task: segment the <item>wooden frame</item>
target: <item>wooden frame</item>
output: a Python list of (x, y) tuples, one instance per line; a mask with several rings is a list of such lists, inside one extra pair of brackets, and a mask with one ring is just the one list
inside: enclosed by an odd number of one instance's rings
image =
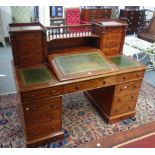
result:
[(78, 52), (70, 53), (72, 52), (57, 54), (53, 54), (48, 56), (48, 58), (49, 62), (55, 73), (60, 81), (71, 80), (77, 78), (87, 77), (90, 76), (102, 74), (111, 72), (116, 71), (119, 69), (114, 65), (106, 58), (102, 52), (98, 50), (98, 51), (95, 52), (97, 52), (102, 56), (104, 61), (108, 64), (111, 69), (108, 69), (110, 68), (104, 70), (102, 69), (91, 71), (84, 72), (78, 73), (76, 73), (66, 74), (66, 76), (58, 65), (55, 59), (55, 57), (60, 56), (64, 56), (72, 54), (88, 53), (93, 52), (95, 51), (93, 50), (92, 51), (82, 52)]

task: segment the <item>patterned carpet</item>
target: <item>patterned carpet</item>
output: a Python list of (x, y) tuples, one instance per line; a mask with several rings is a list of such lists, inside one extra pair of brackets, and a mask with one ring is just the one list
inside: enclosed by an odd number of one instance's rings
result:
[[(65, 140), (53, 143), (49, 143), (41, 147), (78, 147), (78, 145), (90, 142), (98, 139), (106, 135), (110, 135), (125, 131), (147, 123), (155, 120), (155, 88), (149, 84), (145, 82), (143, 83), (138, 100), (138, 103), (136, 109), (137, 111), (135, 119), (128, 119), (124, 121), (121, 121), (111, 125), (106, 124), (90, 102), (84, 95), (83, 93), (77, 93), (63, 96), (63, 112), (62, 116), (63, 120), (63, 129), (65, 132)], [(23, 137), (23, 133), (17, 111), (16, 110), (16, 105), (19, 101), (17, 94), (9, 94), (11, 95), (1, 96), (0, 99), (0, 147), (25, 147), (25, 142)]]

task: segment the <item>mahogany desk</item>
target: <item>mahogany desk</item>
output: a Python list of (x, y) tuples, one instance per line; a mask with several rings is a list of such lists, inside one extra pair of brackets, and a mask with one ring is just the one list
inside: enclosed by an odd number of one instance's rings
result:
[[(38, 52), (39, 58), (43, 56), (47, 58), (46, 42), (45, 44), (44, 39), (43, 27), (38, 30), (38, 26), (33, 36), (33, 31), (27, 31), (27, 30), (22, 33), (16, 33), (16, 35), (12, 34), (11, 37), (13, 44), (17, 44), (15, 49), (15, 45), (13, 45), (13, 51), (16, 58), (14, 69), (15, 77), (17, 88), (21, 98), (21, 103), (19, 103), (18, 107), (22, 122), (22, 124), (26, 141), (26, 145), (29, 147), (33, 147), (51, 141), (55, 141), (63, 138), (62, 123), (62, 102), (61, 97), (66, 94), (77, 92), (84, 91), (89, 98), (99, 110), (103, 117), (108, 123), (112, 123), (126, 118), (132, 117), (136, 114), (135, 108), (141, 84), (142, 80), (144, 76), (145, 67), (142, 65), (126, 57), (119, 56), (115, 55), (111, 56), (107, 56), (106, 59), (117, 69), (112, 72), (108, 72), (101, 74), (60, 81), (51, 67), (50, 62), (44, 59), (38, 59), (45, 63), (38, 64), (37, 54)], [(95, 50), (99, 50), (99, 47), (93, 47), (86, 45), (88, 46), (81, 46), (66, 48), (58, 48), (47, 54), (50, 55), (56, 53), (77, 52)], [(34, 46), (32, 46), (33, 41), (34, 39), (37, 44), (38, 50), (33, 55), (34, 60), (29, 64), (29, 59), (32, 51), (33, 53)], [(22, 36), (23, 42), (25, 38), (25, 44), (30, 46), (24, 46), (20, 38)], [(31, 40), (29, 41), (28, 35), (31, 36)], [(24, 59), (27, 61), (19, 61)], [(28, 36), (26, 38), (26, 31)], [(43, 50), (40, 49), (45, 49), (45, 53)], [(20, 57), (17, 53), (21, 54)]]

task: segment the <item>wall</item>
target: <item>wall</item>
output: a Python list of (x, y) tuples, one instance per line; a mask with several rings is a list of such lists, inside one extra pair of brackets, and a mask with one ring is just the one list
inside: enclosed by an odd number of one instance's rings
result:
[(0, 6), (2, 19), (3, 29), (4, 36), (7, 37), (9, 36), (8, 31), (8, 24), (12, 22), (11, 7), (9, 6)]

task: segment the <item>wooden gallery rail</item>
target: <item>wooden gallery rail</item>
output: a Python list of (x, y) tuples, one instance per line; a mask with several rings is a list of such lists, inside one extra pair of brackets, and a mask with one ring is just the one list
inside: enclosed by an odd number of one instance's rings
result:
[(92, 36), (92, 25), (90, 24), (81, 24), (77, 25), (70, 25), (56, 26), (52, 26), (46, 27), (47, 31), (47, 41), (49, 41), (55, 39), (65, 38), (80, 37)]

